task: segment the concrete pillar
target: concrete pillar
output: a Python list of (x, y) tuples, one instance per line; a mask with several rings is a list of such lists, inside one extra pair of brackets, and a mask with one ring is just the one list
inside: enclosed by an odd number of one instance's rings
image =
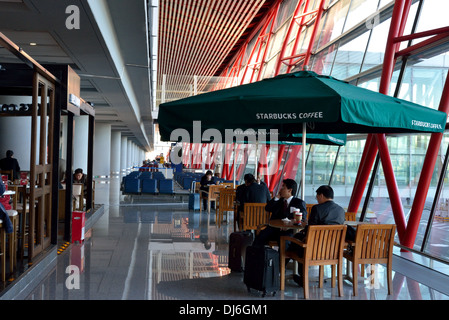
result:
[(127, 140), (128, 140), (126, 136), (121, 136), (121, 158), (120, 165), (121, 173), (124, 175), (126, 175), (127, 167), (128, 169), (127, 160), (127, 154), (128, 150), (127, 145)]
[(127, 146), (127, 168), (130, 169), (132, 168), (132, 141), (128, 139)]
[(111, 171), (111, 160), (110, 162), (111, 154), (111, 124), (101, 123), (95, 123), (94, 151), (93, 162), (93, 176), (109, 176)]
[(112, 131), (111, 136), (111, 175), (118, 175), (120, 174), (121, 152), (121, 132), (119, 131)]

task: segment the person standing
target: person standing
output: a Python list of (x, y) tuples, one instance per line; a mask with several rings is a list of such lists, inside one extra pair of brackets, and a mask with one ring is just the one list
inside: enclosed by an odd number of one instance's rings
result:
[(20, 177), (20, 167), (18, 161), (18, 160), (13, 157), (14, 153), (12, 150), (7, 150), (6, 153), (6, 158), (1, 159), (0, 162), (0, 169), (3, 170), (13, 170), (13, 177), (9, 177), (10, 180), (18, 180)]

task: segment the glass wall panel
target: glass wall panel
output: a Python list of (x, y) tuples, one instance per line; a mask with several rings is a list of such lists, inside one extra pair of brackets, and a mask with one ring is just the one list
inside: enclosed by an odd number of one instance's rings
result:
[[(417, 27), (416, 32), (420, 32), (434, 29), (443, 27), (447, 27), (447, 14), (449, 10), (449, 1), (433, 0), (425, 0), (423, 4), (420, 16)], [(417, 40), (416, 42), (423, 41), (421, 40)]]
[[(449, 176), (447, 170), (444, 173), (444, 185), (435, 210), (435, 215), (432, 224), (428, 240), (424, 249), (426, 253), (449, 260), (449, 234), (447, 230), (449, 223), (449, 189), (448, 178)], [(448, 146), (449, 137), (446, 133), (445, 135), (437, 162), (440, 166), (440, 172), (446, 151)]]
[[(442, 92), (449, 68), (449, 56), (448, 51), (432, 58), (423, 60), (413, 65), (406, 69), (399, 94), (399, 98), (414, 102), (431, 108), (438, 109)], [(411, 64), (416, 61), (412, 61)]]
[(365, 32), (364, 34), (345, 44), (340, 46), (337, 53), (335, 61), (333, 66), (331, 75), (336, 78), (343, 80), (359, 73), (363, 59), (363, 55), (366, 49), (367, 44), (369, 36), (369, 32)]
[(386, 42), (387, 38), (386, 35), (388, 34), (390, 25), (391, 19), (390, 19), (373, 27), (370, 37), (368, 48), (367, 48), (363, 64), (361, 71), (365, 71), (371, 68), (379, 65), (383, 63), (385, 52)]
[[(369, 1), (363, 0), (352, 0), (351, 3), (346, 21), (343, 32), (347, 31), (362, 21), (363, 21), (372, 16), (377, 11), (378, 1), (373, 0)], [(370, 22), (367, 23), (370, 24)]]
[(338, 46), (338, 44), (335, 44), (331, 46), (322, 51), (316, 55), (312, 57), (311, 62), (312, 65), (311, 70), (319, 74), (328, 75), (330, 75), (334, 61)]
[(341, 35), (348, 10), (349, 6), (350, 0), (341, 0), (330, 8), (323, 16), (321, 20), (321, 25), (319, 29), (319, 37), (317, 37), (317, 42), (314, 46), (315, 50), (316, 50), (325, 45), (336, 38)]

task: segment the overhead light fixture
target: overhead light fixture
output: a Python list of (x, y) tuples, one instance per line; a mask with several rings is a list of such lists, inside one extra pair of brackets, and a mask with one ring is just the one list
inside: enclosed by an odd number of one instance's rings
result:
[(31, 41), (30, 46), (37, 46), (37, 43), (33, 42), (32, 43)]

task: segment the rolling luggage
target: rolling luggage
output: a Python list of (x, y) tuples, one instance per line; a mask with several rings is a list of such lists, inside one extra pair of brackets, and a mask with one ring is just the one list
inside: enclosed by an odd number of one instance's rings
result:
[(199, 193), (195, 193), (195, 181), (194, 179), (191, 183), (189, 198), (189, 202), (188, 206), (189, 210), (194, 210), (192, 211), (199, 210), (200, 210), (200, 195)]
[(276, 292), (280, 287), (280, 277), (279, 256), (279, 252), (267, 246), (249, 246), (246, 250), (246, 255), (244, 275), (244, 281), (249, 293), (251, 288), (262, 292), (262, 298), (269, 292), (274, 296)]
[(152, 194), (156, 194), (157, 192), (157, 180), (153, 179), (142, 179), (142, 183), (141, 189), (142, 187), (142, 193)]
[(240, 272), (244, 271), (246, 248), (252, 245), (253, 239), (253, 234), (249, 231), (240, 231), (238, 232), (234, 232), (230, 234), (229, 249), (229, 259), (228, 266), (232, 271), (236, 272)]
[(200, 198), (199, 193), (190, 193), (189, 196), (189, 202), (188, 206), (189, 210), (194, 210), (192, 211), (199, 210), (200, 210)]

